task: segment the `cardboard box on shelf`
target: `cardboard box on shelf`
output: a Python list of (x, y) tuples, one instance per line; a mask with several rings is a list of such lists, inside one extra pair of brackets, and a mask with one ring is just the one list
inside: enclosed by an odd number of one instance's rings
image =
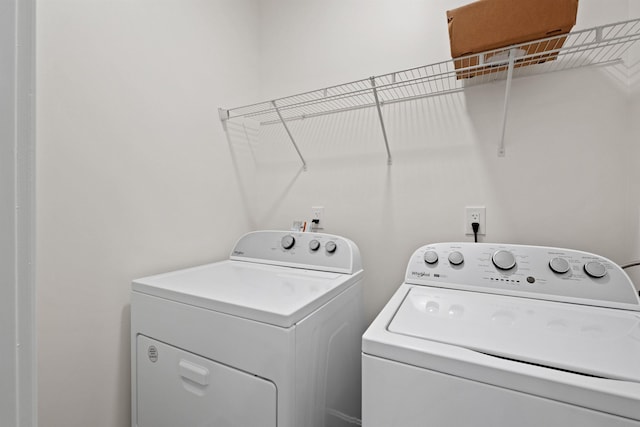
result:
[[(451, 51), (456, 70), (479, 65), (480, 59), (477, 54), (487, 51), (540, 39), (552, 37), (568, 33), (575, 24), (578, 5), (578, 0), (477, 0), (477, 1), (447, 12)], [(538, 42), (521, 46), (519, 55), (531, 55), (560, 48), (566, 37), (559, 37), (547, 42)], [(506, 66), (488, 66), (471, 70), (458, 72), (458, 79), (505, 70)], [(529, 65), (555, 59), (558, 53), (552, 52), (530, 58), (524, 62), (519, 62), (517, 66)], [(489, 63), (497, 58), (488, 55), (483, 58), (483, 63)], [(506, 51), (496, 53), (501, 56), (506, 55)]]

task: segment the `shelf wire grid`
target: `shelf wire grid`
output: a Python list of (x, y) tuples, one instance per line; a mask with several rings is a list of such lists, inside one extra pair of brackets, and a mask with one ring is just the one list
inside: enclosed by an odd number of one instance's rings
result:
[(227, 110), (227, 119), (246, 118), (258, 121), (263, 125), (301, 119), (351, 110), (376, 106), (375, 90), (381, 105), (458, 92), (469, 86), (473, 86), (506, 78), (510, 62), (513, 57), (513, 77), (526, 76), (598, 65), (607, 65), (621, 61), (624, 54), (632, 44), (640, 39), (640, 18), (514, 45), (437, 63), (386, 74), (277, 99)]

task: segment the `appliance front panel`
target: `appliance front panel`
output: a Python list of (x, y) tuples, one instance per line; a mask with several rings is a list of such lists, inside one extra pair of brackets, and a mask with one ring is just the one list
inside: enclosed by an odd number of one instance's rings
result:
[(215, 426), (220, 427), (276, 427), (277, 391), (275, 386), (272, 382), (168, 345), (138, 334), (137, 341), (136, 369), (137, 383), (137, 427)]
[(516, 391), (412, 366), (363, 354), (363, 414), (362, 425), (368, 427), (422, 427), (426, 426), (455, 427), (469, 426), (478, 427), (514, 426), (523, 427), (564, 427), (569, 426), (592, 427), (640, 427), (639, 421)]

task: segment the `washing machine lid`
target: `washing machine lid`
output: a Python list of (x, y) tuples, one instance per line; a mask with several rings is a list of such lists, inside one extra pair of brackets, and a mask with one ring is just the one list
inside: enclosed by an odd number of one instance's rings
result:
[(290, 327), (326, 303), (359, 280), (362, 274), (362, 270), (352, 274), (319, 271), (262, 264), (235, 260), (227, 260), (220, 262), (148, 277), (136, 280), (132, 284), (132, 291), (151, 295), (191, 305), (282, 327)]
[(431, 342), (444, 343), (511, 360), (592, 376), (640, 383), (640, 317), (637, 312), (474, 292), (417, 286), (411, 287), (387, 327), (388, 332)]

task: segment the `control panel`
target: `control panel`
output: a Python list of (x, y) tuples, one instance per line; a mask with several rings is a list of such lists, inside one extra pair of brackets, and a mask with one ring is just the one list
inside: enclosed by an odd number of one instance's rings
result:
[(235, 260), (256, 262), (266, 264), (278, 265), (324, 271), (352, 274), (362, 269), (359, 249), (352, 241), (343, 237), (321, 233), (274, 231), (256, 231), (245, 235), (238, 240), (231, 254), (230, 259)]
[(640, 301), (636, 290), (628, 276), (618, 265), (603, 257), (589, 253), (570, 249), (517, 245), (482, 243), (439, 243), (423, 246), (414, 252), (407, 268), (405, 279), (406, 283), (543, 299), (607, 307), (622, 308), (640, 311)]

